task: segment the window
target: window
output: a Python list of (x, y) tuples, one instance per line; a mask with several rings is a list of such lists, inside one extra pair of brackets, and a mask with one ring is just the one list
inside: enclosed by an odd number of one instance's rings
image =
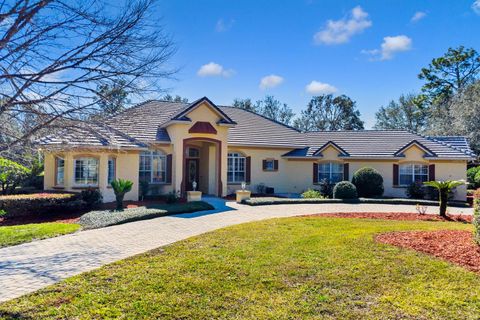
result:
[(403, 164), (399, 166), (399, 184), (402, 186), (407, 186), (417, 182), (422, 183), (428, 180), (428, 165), (418, 164)]
[(166, 156), (162, 153), (158, 151), (147, 151), (140, 154), (139, 177), (140, 181), (145, 181), (149, 183), (166, 183)]
[(94, 158), (89, 158), (85, 157), (83, 158), (79, 158), (75, 160), (75, 165), (74, 180), (76, 185), (93, 186), (98, 185), (98, 159)]
[(274, 159), (265, 159), (267, 160), (263, 160), (263, 170), (266, 171), (276, 171), (278, 169), (275, 164), (276, 164)]
[(245, 166), (246, 158), (242, 154), (238, 153), (228, 153), (227, 174), (227, 183), (240, 183), (245, 181)]
[(65, 160), (62, 158), (58, 157), (56, 158), (55, 159), (56, 172), (55, 181), (55, 185), (59, 186), (63, 186), (64, 184), (64, 178)]
[(116, 179), (116, 159), (114, 158), (109, 158), (108, 161), (108, 170), (107, 183), (110, 185), (112, 181)]
[(343, 181), (344, 178), (343, 165), (342, 163), (328, 162), (324, 163), (319, 163), (318, 168), (318, 180), (319, 182), (325, 179), (331, 184), (334, 184), (338, 182)]
[(198, 158), (200, 155), (199, 149), (195, 148), (189, 147), (187, 151), (188, 157), (191, 158)]

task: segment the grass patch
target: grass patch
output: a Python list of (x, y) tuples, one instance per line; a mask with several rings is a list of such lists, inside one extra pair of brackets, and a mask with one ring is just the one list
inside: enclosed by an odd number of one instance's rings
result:
[(480, 276), (447, 262), (416, 252), (374, 242), (374, 234), (391, 231), (452, 229), (471, 230), (471, 225), (447, 222), (433, 222), (301, 217), (269, 220), (230, 227), (188, 239), (184, 241), (106, 266), (94, 271), (77, 276), (45, 289), (0, 305), (0, 316), (37, 319), (89, 319), (93, 318), (162, 319), (361, 319), (477, 319), (480, 312)]
[(4, 226), (0, 227), (0, 247), (10, 246), (35, 240), (49, 238), (70, 233), (77, 231), (81, 227), (77, 224), (63, 223), (41, 223), (37, 224), (30, 224), (11, 226)]
[[(269, 205), (284, 204), (319, 204), (326, 203), (324, 204), (333, 203), (362, 203), (385, 204), (395, 204), (414, 205), (418, 204), (422, 205), (437, 206), (439, 205), (439, 201), (415, 199), (395, 198), (369, 198), (347, 199), (314, 198), (289, 198), (267, 197), (258, 197), (252, 198), (243, 201), (243, 203), (253, 206)], [(447, 204), (453, 207), (469, 207), (468, 202), (452, 201)]]
[(91, 211), (81, 216), (79, 222), (84, 229), (92, 229), (105, 227), (135, 221), (149, 219), (174, 214), (195, 212), (198, 211), (211, 210), (215, 208), (206, 202), (199, 201), (197, 202), (182, 203), (174, 204), (154, 205), (150, 205), (147, 207), (142, 207), (126, 209), (122, 211), (108, 210)]

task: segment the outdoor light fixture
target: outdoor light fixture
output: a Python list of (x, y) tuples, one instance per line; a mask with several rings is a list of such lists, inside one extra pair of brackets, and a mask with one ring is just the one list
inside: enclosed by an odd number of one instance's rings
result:
[(241, 184), (242, 191), (245, 191), (246, 187), (246, 183), (244, 180)]
[(196, 191), (197, 186), (197, 182), (195, 181), (192, 182), (193, 191)]

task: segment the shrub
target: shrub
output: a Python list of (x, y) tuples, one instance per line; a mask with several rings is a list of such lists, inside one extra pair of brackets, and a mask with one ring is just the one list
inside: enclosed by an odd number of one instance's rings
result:
[(378, 171), (373, 168), (368, 167), (364, 167), (355, 172), (352, 179), (352, 183), (357, 187), (358, 196), (370, 198), (371, 197), (379, 197), (383, 195), (384, 189), (383, 183), (383, 179), (381, 175)]
[(180, 192), (178, 191), (172, 191), (168, 193), (165, 198), (166, 203), (171, 204), (177, 203), (180, 199)]
[(336, 184), (333, 189), (333, 198), (336, 199), (354, 199), (358, 198), (357, 190), (355, 186), (351, 182), (347, 181), (341, 181)]
[(20, 185), (27, 178), (30, 173), (29, 169), (13, 161), (0, 157), (0, 185), (3, 196), (4, 195), (13, 193), (16, 187)]
[(463, 181), (446, 180), (444, 181), (432, 181), (424, 182), (425, 185), (436, 188), (439, 194), (439, 213), (441, 217), (446, 217), (447, 205), (448, 198), (450, 193), (457, 187), (466, 183)]
[(478, 171), (477, 172), (474, 178), (474, 188), (480, 188), (480, 170)]
[(40, 215), (50, 213), (54, 213), (66, 210), (80, 209), (84, 206), (84, 202), (80, 198), (78, 194), (62, 193), (37, 193), (35, 194), (30, 194), (12, 195), (0, 196), (0, 211), (5, 211), (5, 216), (10, 218), (15, 217)]
[(133, 182), (128, 180), (120, 179), (116, 179), (111, 182), (111, 185), (114, 191), (116, 198), (116, 210), (123, 210), (123, 202), (125, 194), (131, 191), (133, 184)]
[(144, 181), (140, 181), (140, 190), (141, 200), (144, 200), (148, 194), (150, 186), (148, 182), (143, 180)]
[(474, 240), (479, 246), (480, 244), (480, 189), (477, 189), (474, 194), (474, 215), (472, 223), (473, 221), (474, 231)]
[(467, 172), (467, 182), (469, 183), (469, 187), (474, 188), (472, 189), (480, 188), (480, 184), (477, 182), (476, 181), (476, 176), (480, 170), (480, 166), (476, 166), (478, 167), (473, 167), (468, 169)]
[(319, 183), (320, 193), (325, 197), (332, 198), (333, 194), (333, 185), (329, 183), (330, 182), (326, 179), (322, 179)]
[(422, 185), (424, 184), (417, 182), (410, 184), (407, 188), (405, 192), (407, 197), (411, 199), (424, 199), (426, 194), (425, 186)]
[(93, 188), (89, 187), (82, 191), (80, 194), (81, 199), (83, 200), (88, 208), (95, 208), (99, 206), (102, 203), (103, 197), (101, 193), (97, 188)]
[(307, 190), (301, 194), (302, 198), (309, 199), (323, 199), (325, 198), (321, 193), (320, 191), (312, 189), (309, 189)]

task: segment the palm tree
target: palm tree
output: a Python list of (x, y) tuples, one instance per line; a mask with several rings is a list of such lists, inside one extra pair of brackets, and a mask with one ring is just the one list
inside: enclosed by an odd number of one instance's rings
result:
[(111, 182), (111, 185), (114, 191), (116, 198), (116, 210), (123, 210), (123, 201), (125, 194), (131, 191), (133, 185), (132, 181), (120, 179), (116, 179)]
[(439, 193), (440, 211), (440, 216), (445, 218), (446, 216), (447, 205), (448, 197), (449, 193), (455, 188), (461, 185), (465, 184), (465, 182), (463, 181), (446, 180), (444, 181), (431, 181), (425, 182), (423, 183), (427, 186), (433, 187), (437, 189)]

